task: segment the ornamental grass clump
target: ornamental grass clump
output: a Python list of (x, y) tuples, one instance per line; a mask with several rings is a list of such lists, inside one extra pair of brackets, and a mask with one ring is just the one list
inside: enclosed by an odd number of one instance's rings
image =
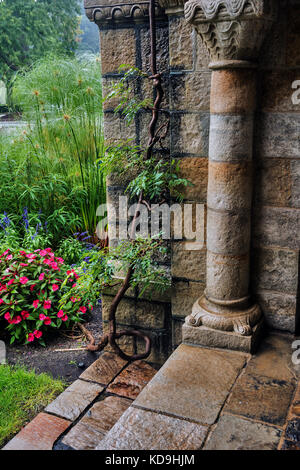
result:
[(69, 268), (61, 257), (57, 257), (50, 248), (32, 251), (24, 250), (18, 250), (12, 251), (8, 249), (0, 255), (0, 316), (7, 324), (6, 328), (11, 338), (11, 344), (15, 341), (27, 343), (37, 342), (45, 346), (44, 338), (51, 328), (69, 328), (75, 323), (84, 321), (84, 317), (93, 307), (89, 302), (83, 303), (81, 298), (72, 296), (62, 310), (59, 305), (61, 296), (76, 286), (78, 275), (76, 270)]

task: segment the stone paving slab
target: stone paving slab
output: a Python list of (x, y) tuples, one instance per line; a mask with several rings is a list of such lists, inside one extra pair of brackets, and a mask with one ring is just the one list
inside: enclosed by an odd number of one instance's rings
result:
[(209, 428), (194, 423), (139, 409), (130, 407), (116, 424), (95, 449), (97, 450), (196, 450), (200, 448)]
[(84, 416), (69, 432), (63, 439), (62, 443), (76, 450), (90, 450), (94, 449), (100, 441), (104, 438), (106, 434), (114, 425), (131, 404), (131, 400), (124, 398), (114, 397), (110, 396), (101, 401), (94, 404), (93, 406)]
[(299, 382), (288, 414), (285, 432), (280, 443), (279, 448), (281, 450), (300, 450), (300, 382)]
[(67, 420), (51, 415), (44, 413), (40, 413), (11, 440), (2, 450), (52, 450), (53, 444), (66, 429), (70, 426), (71, 422)]
[(289, 336), (273, 335), (266, 337), (260, 346), (258, 354), (252, 357), (247, 366), (247, 372), (266, 377), (274, 378), (280, 380), (290, 381), (294, 378), (294, 374), (290, 368), (292, 351), (293, 353), (292, 346), (293, 338)]
[(78, 379), (62, 393), (51, 403), (46, 407), (45, 411), (73, 421), (77, 418), (92, 401), (103, 391), (103, 387), (97, 384)]
[(214, 424), (233, 384), (244, 365), (247, 357), (245, 354), (229, 351), (212, 350), (181, 344), (138, 397), (134, 404), (143, 408), (165, 413), (175, 416), (190, 419), (202, 424)]
[(276, 450), (281, 436), (281, 429), (247, 420), (240, 417), (226, 414), (223, 414), (217, 424), (215, 428), (210, 435), (204, 447), (204, 450)]
[(104, 386), (108, 385), (120, 372), (127, 363), (126, 361), (122, 359), (114, 353), (104, 352), (97, 360), (80, 375), (80, 378), (86, 380), (96, 382)]
[(233, 388), (231, 396), (225, 406), (224, 411), (279, 426), (284, 426), (287, 414), (293, 395), (295, 389), (295, 385), (294, 381), (291, 382), (250, 374), (246, 368), (246, 372), (240, 376)]
[(107, 389), (107, 391), (115, 394), (133, 399), (136, 399), (137, 397), (143, 389), (154, 376), (158, 372), (152, 367), (143, 361), (136, 361), (124, 369), (109, 386)]

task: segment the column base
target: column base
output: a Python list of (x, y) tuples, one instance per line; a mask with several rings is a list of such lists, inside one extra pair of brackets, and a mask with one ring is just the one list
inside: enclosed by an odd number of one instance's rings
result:
[(227, 331), (233, 331), (238, 334), (244, 336), (250, 336), (252, 333), (252, 328), (259, 322), (262, 317), (262, 314), (260, 308), (257, 304), (251, 305), (249, 297), (230, 301), (220, 301), (216, 299), (212, 299), (204, 295), (204, 296), (197, 300), (193, 307), (192, 314), (186, 317), (185, 323), (190, 326), (193, 327), (205, 326), (216, 330)]
[(184, 324), (182, 328), (182, 343), (211, 348), (216, 348), (232, 350), (253, 354), (255, 353), (263, 336), (264, 324), (263, 319), (253, 328), (251, 336), (243, 336), (233, 332), (216, 330), (203, 326), (197, 327), (197, 328)]

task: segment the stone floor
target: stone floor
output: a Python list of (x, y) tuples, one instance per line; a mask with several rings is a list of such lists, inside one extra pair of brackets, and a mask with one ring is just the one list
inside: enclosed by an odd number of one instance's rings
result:
[(201, 348), (186, 344), (181, 344), (158, 372), (141, 360), (130, 365), (111, 353), (105, 353), (93, 364), (65, 391), (5, 446), (5, 450), (15, 449), (126, 450), (276, 450), (300, 450), (300, 366), (293, 366), (292, 359), (294, 338), (288, 335), (272, 334), (265, 339), (257, 354), (253, 356), (238, 352)]

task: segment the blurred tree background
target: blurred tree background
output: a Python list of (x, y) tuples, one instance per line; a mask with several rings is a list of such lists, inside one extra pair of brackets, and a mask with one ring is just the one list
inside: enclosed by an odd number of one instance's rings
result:
[(18, 70), (31, 65), (37, 60), (51, 52), (53, 54), (73, 56), (77, 49), (78, 53), (88, 52), (97, 54), (99, 50), (99, 36), (97, 26), (89, 22), (85, 15), (83, 4), (83, 0), (0, 0), (0, 78), (8, 83)]

